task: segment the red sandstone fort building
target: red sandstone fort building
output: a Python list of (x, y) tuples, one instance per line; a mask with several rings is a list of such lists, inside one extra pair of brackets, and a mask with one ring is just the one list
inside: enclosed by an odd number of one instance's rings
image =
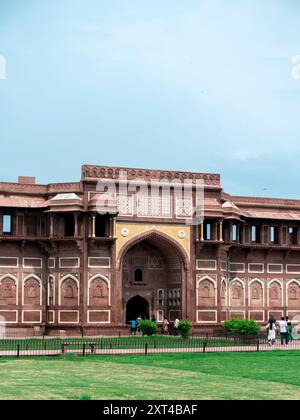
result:
[[(81, 327), (88, 331), (98, 328), (109, 331), (116, 327), (121, 330), (133, 317), (154, 315), (159, 322), (165, 317), (173, 321), (176, 317), (191, 319), (195, 329), (218, 327), (225, 320), (236, 316), (265, 323), (271, 313), (276, 317), (300, 315), (300, 201), (231, 196), (222, 190), (219, 175), (195, 173), (126, 169), (128, 182), (134, 183), (141, 179), (147, 182), (164, 179), (188, 180), (195, 186), (198, 179), (204, 182), (204, 221), (199, 224), (188, 224), (197, 205), (195, 192), (187, 198), (177, 196), (171, 187), (171, 197), (152, 197), (139, 190), (127, 195), (120, 193), (118, 181), (122, 168), (83, 166), (81, 182), (43, 185), (37, 185), (33, 178), (20, 177), (18, 183), (0, 183), (0, 316), (11, 329), (46, 329), (49, 334)], [(116, 183), (116, 194), (107, 195), (106, 211), (99, 215), (97, 207), (98, 194), (97, 183), (101, 178)]]

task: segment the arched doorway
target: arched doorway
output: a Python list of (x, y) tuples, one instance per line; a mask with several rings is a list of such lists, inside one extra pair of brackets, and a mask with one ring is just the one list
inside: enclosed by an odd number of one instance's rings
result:
[(122, 284), (121, 295), (120, 319), (123, 323), (128, 321), (127, 307), (127, 303), (133, 296), (143, 296), (147, 299), (150, 318), (153, 316), (160, 322), (166, 316), (171, 322), (177, 318), (182, 319), (187, 316), (187, 307), (190, 308), (189, 302), (187, 302), (187, 283), (189, 268), (189, 261), (186, 253), (173, 239), (160, 232), (153, 230), (130, 240), (121, 250), (117, 264), (120, 271)]
[(134, 320), (140, 317), (143, 319), (149, 319), (149, 305), (148, 301), (140, 296), (136, 296), (132, 298), (127, 302), (126, 311), (126, 323), (128, 323), (132, 320)]

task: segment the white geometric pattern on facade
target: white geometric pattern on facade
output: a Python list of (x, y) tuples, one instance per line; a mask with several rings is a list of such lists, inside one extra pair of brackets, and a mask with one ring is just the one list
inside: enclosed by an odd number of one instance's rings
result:
[(176, 201), (176, 217), (179, 218), (191, 218), (193, 215), (193, 202), (192, 198), (188, 199), (181, 199), (177, 198)]
[(117, 195), (117, 207), (120, 216), (133, 216), (133, 197), (131, 196), (121, 195)]
[(167, 218), (171, 217), (171, 198), (157, 197), (137, 196), (137, 216), (142, 217), (160, 217)]

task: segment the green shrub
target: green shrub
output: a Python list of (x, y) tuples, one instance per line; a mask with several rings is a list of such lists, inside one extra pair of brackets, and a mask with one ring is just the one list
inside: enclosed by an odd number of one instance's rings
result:
[(190, 334), (192, 329), (192, 323), (186, 320), (181, 320), (178, 327), (178, 330), (183, 338), (188, 338)]
[(142, 331), (143, 335), (152, 336), (152, 335), (156, 335), (157, 331), (157, 325), (155, 322), (148, 320), (144, 320), (140, 322), (140, 330)]
[(260, 330), (260, 326), (258, 325), (256, 321), (252, 320), (236, 319), (232, 319), (230, 320), (225, 322), (224, 325), (225, 329), (230, 333), (237, 335), (247, 336), (251, 336), (259, 334)]

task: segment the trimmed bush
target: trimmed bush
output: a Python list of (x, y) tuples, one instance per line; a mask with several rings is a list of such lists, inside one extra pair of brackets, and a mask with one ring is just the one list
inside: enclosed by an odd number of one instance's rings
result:
[(143, 334), (149, 336), (156, 335), (157, 331), (157, 325), (155, 322), (148, 320), (144, 320), (140, 322), (139, 327)]
[(183, 338), (188, 338), (190, 334), (192, 329), (192, 323), (186, 320), (181, 320), (178, 327), (178, 330)]
[(260, 327), (257, 322), (253, 320), (236, 319), (232, 319), (230, 320), (225, 322), (224, 325), (225, 328), (229, 333), (237, 335), (248, 336), (258, 335), (260, 331)]

